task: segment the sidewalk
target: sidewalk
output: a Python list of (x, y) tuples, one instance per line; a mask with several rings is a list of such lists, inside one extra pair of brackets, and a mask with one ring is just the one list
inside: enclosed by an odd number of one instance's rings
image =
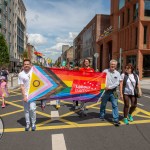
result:
[(11, 73), (10, 75), (9, 73), (8, 82), (8, 89), (12, 90), (18, 88), (19, 87), (18, 82), (18, 76), (13, 76), (15, 75)]
[(140, 81), (141, 89), (142, 87), (142, 92), (145, 94), (150, 94), (150, 78), (146, 78), (148, 79), (143, 79)]

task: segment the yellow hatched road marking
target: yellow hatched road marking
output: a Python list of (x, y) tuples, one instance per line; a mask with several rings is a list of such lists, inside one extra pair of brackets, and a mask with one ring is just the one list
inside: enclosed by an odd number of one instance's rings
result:
[[(97, 107), (93, 107), (91, 108), (96, 109), (100, 110), (101, 109)], [(106, 109), (106, 111), (112, 112), (112, 110), (110, 109)], [(123, 114), (123, 112), (121, 111), (118, 112), (121, 114)]]
[[(109, 126), (113, 126), (113, 124), (106, 122), (108, 123), (93, 123), (85, 124), (81, 124), (75, 125), (77, 124), (67, 125), (63, 125), (51, 126), (37, 127), (36, 131), (37, 129), (37, 131), (48, 130), (64, 129), (75, 128), (79, 128), (94, 127)], [(20, 132), (24, 131), (24, 128), (8, 128), (3, 130), (5, 131), (3, 132), (8, 132), (6, 133), (13, 132)], [(130, 124), (141, 124), (150, 123), (150, 120), (139, 120), (141, 121), (137, 120), (139, 121), (130, 122)], [(123, 124), (125, 123), (121, 122), (122, 125), (125, 125)]]
[(22, 108), (21, 110), (19, 110), (8, 113), (0, 115), (0, 117), (3, 117), (14, 114), (24, 111)]
[(49, 114), (38, 111), (36, 111), (37, 114), (50, 118), (52, 116)]
[[(81, 110), (76, 110), (62, 115), (60, 116), (61, 118), (64, 117), (68, 116), (80, 111)], [(85, 108), (91, 108), (95, 106), (100, 104), (100, 101), (99, 103), (95, 103), (88, 106)]]
[[(6, 103), (16, 107), (21, 108), (23, 109), (24, 107), (20, 105), (16, 104), (12, 102), (5, 101)], [(36, 113), (46, 117), (49, 117), (50, 119), (50, 114), (45, 113), (38, 111), (36, 111)]]
[(53, 121), (54, 120), (49, 119), (49, 120), (44, 121), (36, 125), (38, 127), (42, 126)]
[(16, 100), (11, 102), (14, 102), (12, 103), (23, 101), (21, 100)]
[(72, 122), (65, 119), (61, 119), (63, 118), (59, 119), (61, 121), (65, 123), (70, 125), (74, 125), (78, 127), (78, 123)]

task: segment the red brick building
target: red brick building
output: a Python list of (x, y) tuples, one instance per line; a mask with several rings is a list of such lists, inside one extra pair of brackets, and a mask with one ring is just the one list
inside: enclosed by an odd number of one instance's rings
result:
[(98, 39), (100, 34), (102, 34), (105, 28), (110, 26), (110, 16), (108, 15), (103, 15), (97, 14), (84, 28), (74, 40), (74, 55), (75, 63), (81, 64), (83, 60), (83, 59), (87, 58), (91, 60), (91, 65), (93, 65), (93, 69), (95, 67), (94, 54), (95, 53), (99, 51), (99, 44), (98, 46), (97, 41)]
[(112, 29), (110, 33), (103, 36), (100, 36), (99, 41), (98, 39), (100, 57), (99, 62), (100, 71), (101, 71), (109, 66), (109, 61), (113, 58), (119, 61), (121, 65), (119, 68), (124, 68), (125, 64), (130, 62), (131, 63), (137, 68), (139, 69), (140, 74), (140, 78), (145, 77), (149, 77), (150, 75), (150, 0), (112, 0), (111, 3), (111, 23)]

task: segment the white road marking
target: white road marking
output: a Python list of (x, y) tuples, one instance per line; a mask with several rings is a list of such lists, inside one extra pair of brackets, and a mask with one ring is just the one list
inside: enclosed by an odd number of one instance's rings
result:
[(51, 106), (52, 105), (56, 105), (56, 100), (52, 100), (54, 101), (50, 101)]
[(144, 95), (142, 96), (149, 98), (150, 98), (150, 96)]
[(57, 111), (51, 111), (51, 120), (58, 120), (59, 118), (59, 112)]
[(65, 142), (64, 135), (62, 134), (52, 134), (52, 150), (67, 150)]
[(144, 105), (140, 103), (138, 103), (136, 104), (143, 107)]

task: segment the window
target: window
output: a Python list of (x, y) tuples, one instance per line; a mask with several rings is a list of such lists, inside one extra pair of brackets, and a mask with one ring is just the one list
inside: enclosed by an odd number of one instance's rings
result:
[(122, 28), (124, 25), (124, 11), (122, 14)]
[(118, 18), (118, 27), (120, 30), (120, 15)]
[(146, 77), (150, 77), (150, 60), (149, 62), (150, 58), (150, 55), (143, 55), (143, 76)]
[(119, 0), (119, 8), (120, 10), (123, 6), (124, 8), (125, 2), (125, 0)]
[(144, 26), (144, 44), (148, 43), (147, 42), (147, 26)]
[(137, 2), (136, 4), (133, 5), (133, 20), (136, 20), (138, 17), (138, 10), (139, 6)]
[(130, 55), (132, 56), (127, 56), (127, 63), (131, 63), (136, 69), (136, 56), (134, 55)]
[(130, 9), (127, 10), (128, 14), (127, 23), (131, 22), (130, 21)]
[(144, 12), (145, 16), (150, 16), (150, 0), (145, 0), (145, 7)]
[(136, 26), (135, 31), (135, 35), (136, 33), (135, 39), (136, 37), (135, 42), (135, 44), (137, 48), (138, 40), (138, 28)]

